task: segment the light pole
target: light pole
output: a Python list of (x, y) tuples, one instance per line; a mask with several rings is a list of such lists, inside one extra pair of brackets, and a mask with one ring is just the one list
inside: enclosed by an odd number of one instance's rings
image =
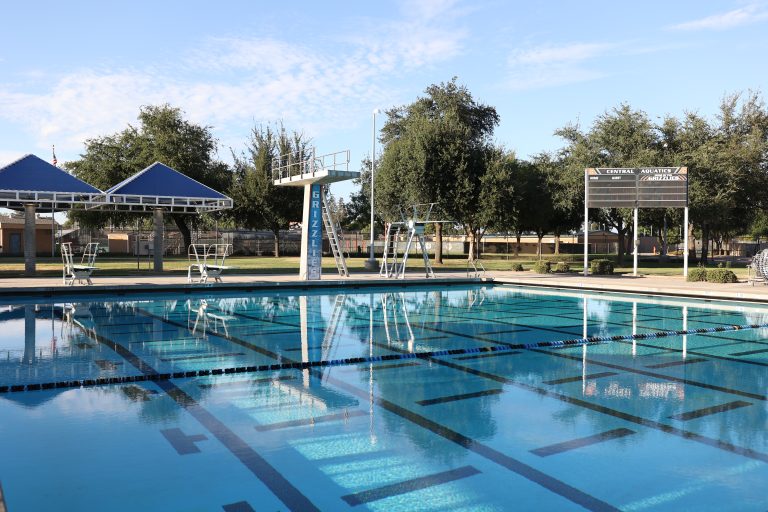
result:
[(374, 221), (374, 185), (375, 163), (376, 135), (376, 115), (381, 112), (378, 108), (373, 110), (372, 115), (372, 141), (371, 164), (370, 200), (371, 216), (370, 235), (369, 254), (369, 258), (365, 263), (365, 268), (370, 271), (375, 271), (378, 267), (378, 266), (374, 253)]

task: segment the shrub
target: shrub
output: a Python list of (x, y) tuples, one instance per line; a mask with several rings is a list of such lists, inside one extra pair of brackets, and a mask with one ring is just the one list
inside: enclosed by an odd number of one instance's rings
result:
[(570, 272), (570, 265), (566, 262), (561, 261), (557, 263), (555, 267), (554, 272), (561, 273), (565, 273)]
[(540, 274), (546, 274), (551, 273), (551, 262), (542, 260), (535, 262), (533, 266), (533, 271)]
[(703, 267), (690, 268), (688, 272), (687, 281), (692, 282), (707, 281), (708, 275), (707, 269)]
[(591, 274), (596, 275), (613, 275), (614, 268), (612, 260), (606, 259), (595, 259), (590, 262), (590, 270)]
[[(706, 281), (710, 282), (721, 283), (734, 283), (738, 282), (736, 275), (730, 270), (726, 268), (718, 268), (716, 269), (711, 269), (706, 272)], [(690, 270), (689, 272), (689, 281), (690, 279)]]
[(524, 268), (522, 264), (520, 263), (516, 263), (512, 266), (512, 270), (516, 272), (520, 272), (524, 270)]

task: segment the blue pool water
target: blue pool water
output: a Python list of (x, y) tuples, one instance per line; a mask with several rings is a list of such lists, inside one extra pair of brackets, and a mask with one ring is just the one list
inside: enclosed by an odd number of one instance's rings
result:
[[(0, 304), (0, 487), (8, 512), (55, 510), (163, 511), (338, 510), (768, 510), (768, 329), (758, 329), (618, 340), (611, 343), (520, 349), (519, 345), (596, 336), (613, 336), (768, 323), (768, 305), (712, 302), (496, 286), (452, 286), (436, 289), (410, 287), (256, 293), (124, 297), (118, 301), (95, 296), (45, 302), (21, 299)], [(449, 350), (455, 354), (424, 357), (423, 353)], [(493, 352), (473, 350), (485, 347), (508, 348)]]

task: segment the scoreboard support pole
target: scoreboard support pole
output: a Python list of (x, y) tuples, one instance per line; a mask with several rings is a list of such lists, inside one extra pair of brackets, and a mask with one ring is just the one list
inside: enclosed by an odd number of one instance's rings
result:
[(633, 276), (637, 277), (638, 267), (639, 240), (638, 231), (638, 209), (636, 206), (634, 209), (633, 242)]
[(684, 261), (683, 272), (683, 276), (687, 278), (688, 274), (689, 245), (689, 231), (688, 227), (689, 215), (689, 208), (686, 206), (684, 209), (684, 223), (683, 227), (684, 231), (684, 248), (683, 255)]
[(583, 271), (584, 276), (587, 277), (589, 268), (588, 259), (588, 233), (589, 229), (588, 212), (589, 211), (588, 204), (588, 196), (589, 182), (588, 175), (585, 171), (585, 190), (584, 213), (584, 225), (583, 234), (584, 232), (583, 240), (584, 244), (583, 263), (584, 266)]

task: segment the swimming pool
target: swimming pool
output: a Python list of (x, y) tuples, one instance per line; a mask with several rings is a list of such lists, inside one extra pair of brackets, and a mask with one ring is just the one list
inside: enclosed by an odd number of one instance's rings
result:
[[(683, 510), (766, 510), (768, 506), (768, 408), (766, 404), (768, 345), (765, 327), (673, 336), (669, 332), (768, 323), (768, 306), (484, 285), (459, 285), (433, 289), (412, 286), (342, 290), (130, 296), (114, 301), (95, 296), (40, 303), (28, 299), (8, 300), (0, 308), (0, 483), (8, 512), (48, 510), (228, 510)], [(613, 342), (547, 346), (550, 341), (619, 336)]]

